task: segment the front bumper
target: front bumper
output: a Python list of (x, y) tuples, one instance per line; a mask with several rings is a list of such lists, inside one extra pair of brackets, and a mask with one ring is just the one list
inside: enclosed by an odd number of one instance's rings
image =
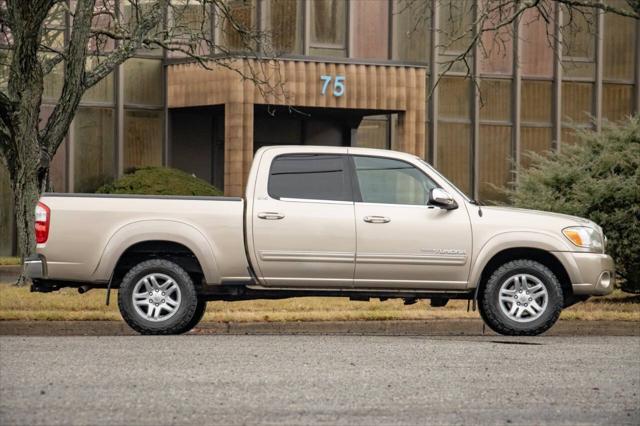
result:
[(36, 279), (43, 279), (47, 277), (47, 268), (46, 259), (41, 255), (33, 255), (25, 258), (24, 263), (24, 269), (26, 277), (32, 280)]
[(605, 254), (572, 252), (570, 256), (576, 270), (574, 276), (579, 279), (572, 280), (573, 293), (577, 295), (605, 295), (612, 292), (615, 284), (615, 267), (613, 259)]

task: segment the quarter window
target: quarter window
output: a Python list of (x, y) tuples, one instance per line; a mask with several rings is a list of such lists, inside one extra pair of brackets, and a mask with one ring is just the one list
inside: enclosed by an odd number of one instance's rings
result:
[(296, 154), (278, 156), (272, 161), (268, 185), (268, 191), (271, 197), (278, 198), (288, 198), (341, 201), (352, 201), (352, 191), (347, 166), (347, 156), (324, 154)]
[(393, 204), (418, 205), (426, 205), (428, 201), (428, 195), (431, 189), (438, 187), (438, 185), (417, 168), (410, 164), (403, 161), (391, 159), (372, 157), (354, 156), (356, 174), (363, 202)]

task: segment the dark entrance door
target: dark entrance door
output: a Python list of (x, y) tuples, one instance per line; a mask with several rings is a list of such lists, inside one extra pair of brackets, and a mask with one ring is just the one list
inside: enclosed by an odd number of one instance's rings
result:
[(346, 110), (322, 108), (301, 108), (273, 107), (256, 104), (254, 116), (254, 152), (261, 147), (273, 145), (312, 145), (335, 146), (350, 146), (353, 130), (357, 128), (362, 118), (362, 113)]
[(224, 190), (224, 107), (206, 107), (171, 109), (170, 114), (170, 160), (169, 164), (173, 167), (183, 170), (211, 183), (219, 189)]

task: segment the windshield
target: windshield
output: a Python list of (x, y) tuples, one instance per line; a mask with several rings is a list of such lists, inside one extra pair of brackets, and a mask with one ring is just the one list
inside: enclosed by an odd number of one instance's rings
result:
[(468, 196), (449, 180), (443, 175), (428, 163), (422, 159), (418, 157), (416, 157), (421, 163), (428, 167), (429, 170), (431, 171), (443, 180), (453, 188), (460, 195), (467, 201), (475, 204), (475, 200), (474, 200)]

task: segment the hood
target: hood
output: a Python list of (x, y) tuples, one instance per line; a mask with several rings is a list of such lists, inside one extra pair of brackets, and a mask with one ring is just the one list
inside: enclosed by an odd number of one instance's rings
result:
[(502, 206), (481, 206), (484, 215), (513, 223), (521, 223), (526, 225), (546, 228), (550, 226), (554, 227), (583, 226), (588, 226), (602, 232), (601, 228), (593, 221), (581, 217), (558, 213)]

